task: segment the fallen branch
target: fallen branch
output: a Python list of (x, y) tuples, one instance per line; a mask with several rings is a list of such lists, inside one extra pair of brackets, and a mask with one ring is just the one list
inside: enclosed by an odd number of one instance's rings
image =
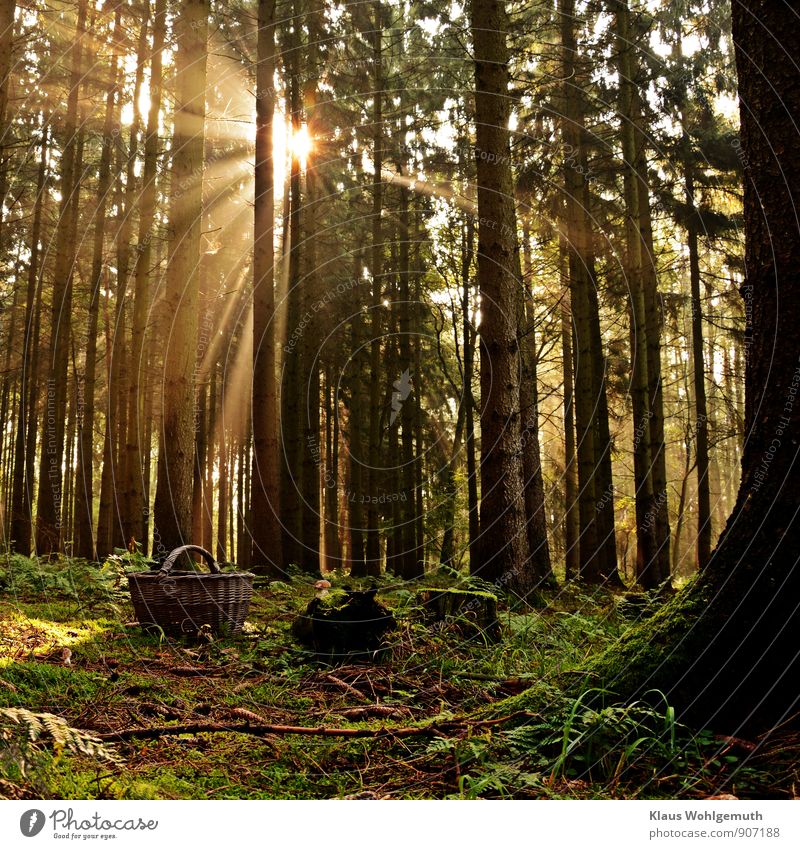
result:
[(162, 736), (173, 735), (222, 732), (246, 734), (259, 737), (274, 735), (297, 735), (372, 738), (394, 736), (419, 736), (434, 733), (439, 729), (435, 726), (390, 728), (341, 728), (322, 726), (312, 727), (281, 725), (263, 725), (247, 724), (228, 725), (213, 723), (198, 723), (193, 724), (123, 729), (119, 731), (102, 733), (95, 735), (102, 740), (154, 739)]
[(532, 717), (536, 715), (526, 711), (519, 711), (507, 716), (486, 720), (470, 720), (466, 718), (453, 719), (427, 725), (410, 727), (348, 728), (321, 726), (314, 727), (268, 724), (261, 725), (248, 723), (232, 725), (216, 723), (198, 723), (123, 729), (113, 732), (95, 733), (97, 739), (112, 741), (135, 739), (155, 739), (161, 736), (204, 733), (239, 733), (260, 737), (275, 735), (299, 735), (360, 738), (408, 737), (442, 733), (447, 729), (453, 730), (460, 727), (474, 728), (498, 725), (520, 717)]

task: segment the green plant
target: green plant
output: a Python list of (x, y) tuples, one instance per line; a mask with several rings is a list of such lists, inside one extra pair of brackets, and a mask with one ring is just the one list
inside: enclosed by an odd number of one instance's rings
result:
[(63, 752), (85, 755), (93, 760), (117, 764), (118, 759), (113, 749), (88, 732), (74, 728), (62, 718), (49, 713), (35, 713), (23, 707), (0, 708), (0, 777), (6, 782), (23, 781), (40, 785), (45, 781), (48, 768), (59, 759)]
[(0, 569), (0, 588), (20, 599), (33, 599), (43, 597), (47, 600), (62, 599), (77, 602), (80, 608), (100, 603), (111, 605), (122, 600), (124, 585), (123, 577), (113, 563), (108, 562), (102, 566), (83, 559), (62, 557), (52, 560), (25, 557), (20, 555), (9, 555)]
[(132, 572), (136, 572), (147, 571), (155, 565), (155, 561), (147, 557), (142, 550), (141, 543), (135, 543), (133, 550), (119, 548), (115, 548), (112, 554), (108, 556), (102, 567), (111, 571), (120, 576), (126, 575)]

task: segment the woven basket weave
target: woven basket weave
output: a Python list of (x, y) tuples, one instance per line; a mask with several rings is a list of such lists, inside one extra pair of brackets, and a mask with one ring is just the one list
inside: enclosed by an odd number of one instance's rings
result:
[[(159, 570), (129, 574), (129, 587), (135, 612), (140, 625), (146, 628), (156, 625), (170, 635), (196, 633), (206, 625), (215, 633), (235, 633), (241, 630), (248, 611), (252, 594), (254, 574), (244, 572), (223, 573), (209, 552), (198, 546), (186, 545), (172, 551)], [(190, 552), (200, 553), (210, 568), (210, 573), (172, 570), (180, 555)]]

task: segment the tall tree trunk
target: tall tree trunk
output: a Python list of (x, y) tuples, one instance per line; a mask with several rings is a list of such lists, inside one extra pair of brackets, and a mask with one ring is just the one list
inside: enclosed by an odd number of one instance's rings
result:
[(560, 305), (562, 354), (564, 451), (565, 456), (564, 467), (564, 536), (565, 558), (565, 580), (569, 581), (578, 577), (580, 573), (579, 542), (580, 530), (578, 508), (578, 484), (575, 451), (575, 432), (573, 366), (573, 331), (569, 293), (569, 262), (566, 241), (563, 234), (559, 237), (559, 267), (562, 286), (562, 300)]
[(369, 424), (367, 508), (366, 552), (367, 574), (378, 577), (381, 568), (379, 496), (382, 477), (381, 446), (381, 340), (384, 237), (382, 232), (384, 131), (383, 122), (383, 71), (382, 66), (383, 18), (380, 0), (373, 4), (372, 41), (372, 57), (374, 76), (372, 97), (373, 169), (372, 194), (372, 251), (371, 262), (372, 294), (370, 314), (370, 337)]
[(220, 408), (218, 386), (218, 375), (216, 367), (211, 367), (206, 426), (206, 442), (203, 457), (203, 464), (200, 469), (201, 492), (200, 533), (201, 545), (209, 551), (213, 551), (213, 521), (214, 501), (213, 497), (214, 479), (214, 464), (219, 423), (219, 416)]
[[(414, 372), (412, 353), (412, 333), (419, 329), (412, 327), (412, 313), (415, 312), (410, 289), (410, 251), (409, 190), (401, 185), (400, 194), (398, 265), (399, 299), (399, 368), (397, 401), (401, 404), (399, 414), (401, 429), (401, 445), (400, 460), (402, 487), (400, 500), (399, 574), (408, 581), (424, 575), (424, 564), (420, 558), (416, 536), (417, 517), (414, 474), (415, 470), (414, 437), (416, 398), (421, 386), (422, 376)], [(456, 434), (451, 464), (455, 462), (455, 457), (460, 436)], [(446, 540), (442, 542), (443, 559), (446, 554)], [(414, 398), (409, 397), (409, 392), (413, 392)], [(449, 533), (446, 526), (445, 537)]]
[[(308, 330), (302, 325), (303, 285), (301, 264), (302, 252), (302, 178), (300, 157), (296, 148), (292, 145), (289, 181), (289, 263), (288, 292), (286, 300), (287, 342), (285, 347), (281, 391), (281, 411), (280, 426), (282, 449), (281, 487), (280, 496), (282, 532), (282, 547), (284, 567), (301, 565), (302, 513), (302, 432), (301, 397), (303, 336)], [(286, 62), (287, 86), (289, 94), (287, 105), (290, 115), (292, 137), (296, 138), (300, 133), (302, 125), (302, 92), (300, 76), (300, 53), (301, 45), (299, 0), (294, 0), (292, 29), (288, 36), (290, 41)]]
[(11, 77), (10, 73), (13, 48), (14, 24), (16, 5), (15, 0), (1, 0), (0, 5), (0, 180), (0, 245), (2, 245), (3, 229), (3, 205), (5, 201), (8, 187), (7, 164), (7, 158), (3, 149), (10, 141), (8, 134), (11, 123), (7, 114)]
[(34, 366), (38, 361), (38, 349), (35, 328), (39, 321), (39, 310), (41, 298), (41, 282), (39, 245), (46, 191), (49, 126), (44, 124), (40, 143), (41, 151), (37, 179), (36, 196), (30, 240), (23, 338), (20, 396), (16, 434), (14, 471), (11, 510), (11, 536), (16, 551), (26, 556), (30, 554), (32, 534), (31, 500), (30, 495), (34, 484), (32, 473), (34, 457), (30, 453), (28, 434), (30, 429), (34, 434), (33, 452), (35, 451), (36, 405), (36, 388), (37, 376)]
[(480, 534), (479, 515), (478, 478), (474, 426), (475, 402), (472, 385), (472, 377), (474, 373), (475, 335), (470, 315), (470, 298), (472, 266), (474, 255), (474, 221), (470, 216), (465, 223), (463, 230), (462, 257), (462, 288), (461, 297), (462, 319), (462, 334), (464, 354), (465, 434), (467, 483), (468, 527), (468, 541), (471, 572), (473, 563), (479, 564), (478, 542)]
[(692, 343), (693, 382), (696, 422), (697, 510), (697, 567), (702, 571), (708, 564), (711, 553), (711, 516), (708, 441), (708, 412), (706, 399), (702, 304), (700, 291), (701, 281), (699, 258), (698, 216), (695, 210), (694, 184), (691, 166), (687, 162), (684, 173), (687, 202), (690, 208), (687, 236), (689, 255)]
[[(279, 520), (279, 461), (275, 346), (274, 197), (273, 124), (275, 104), (274, 80), (275, 64), (275, 0), (258, 0), (258, 62), (257, 67), (254, 232), (253, 345), (253, 462), (252, 511), (257, 520), (252, 528), (252, 562), (257, 567), (265, 564), (271, 573), (278, 574), (282, 564), (279, 556), (281, 535)], [(245, 501), (239, 505), (244, 510)]]
[(746, 433), (741, 484), (734, 509), (704, 572), (646, 625), (630, 631), (616, 648), (593, 665), (601, 683), (624, 697), (646, 690), (660, 689), (696, 727), (714, 727), (741, 735), (743, 727), (760, 728), (778, 725), (797, 712), (798, 694), (796, 683), (800, 665), (796, 637), (800, 621), (800, 572), (797, 568), (800, 534), (797, 506), (800, 495), (800, 468), (796, 435), (800, 430), (800, 366), (798, 362), (796, 317), (800, 312), (800, 228), (796, 213), (796, 199), (800, 194), (800, 141), (794, 117), (800, 113), (800, 72), (795, 60), (800, 53), (800, 34), (789, 6), (762, 0), (744, 0), (733, 5), (733, 27), (741, 106), (742, 146), (748, 165), (744, 177), (745, 256), (746, 277), (741, 292), (748, 305), (750, 347), (746, 367)]
[(325, 416), (326, 440), (324, 490), (325, 516), (324, 531), (326, 564), (328, 571), (342, 567), (342, 552), (339, 535), (339, 501), (339, 423), (338, 400), (336, 389), (332, 379), (333, 371), (330, 365), (326, 371), (325, 388)]
[(658, 582), (662, 584), (670, 580), (671, 568), (670, 545), (670, 529), (664, 424), (663, 388), (661, 357), (661, 340), (662, 310), (659, 291), (653, 233), (647, 153), (648, 149), (648, 136), (643, 124), (643, 111), (640, 89), (634, 88), (634, 119), (636, 126), (636, 172), (639, 177), (639, 228), (642, 241), (642, 270), (645, 299), (645, 314), (648, 355), (648, 390), (649, 398), (652, 477), (655, 516), (656, 556), (658, 571)]
[[(424, 574), (426, 559), (424, 515), (425, 517), (424, 488), (423, 483), (425, 447), (421, 393), (417, 391), (414, 395), (414, 421), (413, 425), (415, 442), (414, 464), (415, 474), (414, 484), (415, 510), (414, 518), (416, 550), (415, 555), (415, 567), (420, 576)], [(420, 309), (422, 302), (421, 282), (423, 274), (421, 263), (421, 240), (416, 217), (413, 229), (413, 254), (412, 269), (414, 276), (414, 294), (413, 299), (415, 308), (412, 319), (416, 327), (422, 327), (422, 319)], [(413, 340), (412, 352), (413, 374), (422, 374), (420, 336), (415, 336)]]
[[(118, 179), (115, 200), (118, 224), (116, 239), (117, 256), (116, 285), (113, 297), (113, 322), (107, 329), (107, 405), (104, 433), (100, 496), (96, 541), (98, 559), (103, 560), (116, 546), (125, 547), (128, 541), (123, 534), (122, 517), (127, 514), (127, 494), (122, 485), (127, 441), (128, 368), (126, 361), (127, 348), (126, 341), (128, 275), (133, 222), (132, 210), (135, 193), (135, 167), (137, 159), (141, 118), (139, 106), (139, 96), (143, 82), (146, 57), (149, 10), (149, 4), (139, 29), (137, 48), (137, 61), (133, 95), (133, 118), (129, 133), (129, 145), (124, 164), (117, 167), (118, 176), (125, 172), (124, 191), (122, 181)], [(119, 157), (123, 156), (123, 148), (120, 144)]]
[(174, 122), (172, 162), (172, 205), (170, 211), (170, 253), (168, 259), (164, 311), (170, 323), (164, 358), (164, 408), (160, 443), (154, 520), (162, 546), (169, 550), (190, 541), (193, 475), (196, 338), (198, 322), (198, 279), (201, 239), (206, 70), (207, 54), (208, 0), (186, 0), (176, 24), (178, 47), (176, 62), (177, 101)]
[[(228, 546), (227, 533), (229, 490), (229, 444), (226, 437), (225, 416), (221, 409), (218, 419), (217, 431), (218, 435), (218, 504), (217, 515), (216, 556), (218, 561), (222, 562), (230, 559)], [(225, 391), (221, 392), (220, 407), (225, 396)]]
[(364, 512), (362, 508), (365, 496), (363, 481), (363, 395), (365, 346), (360, 286), (362, 265), (360, 253), (354, 255), (353, 275), (356, 282), (356, 301), (352, 306), (351, 338), (350, 401), (347, 433), (348, 441), (349, 479), (347, 493), (347, 502), (349, 507), (350, 573), (353, 577), (363, 577), (367, 575), (366, 568), (364, 537)]
[(78, 415), (79, 377), (75, 364), (73, 351), (72, 367), (69, 377), (69, 389), (64, 456), (64, 475), (60, 522), (63, 531), (62, 538), (63, 550), (66, 555), (73, 557), (74, 553), (71, 543), (72, 516), (74, 475), (75, 471), (75, 443)]
[(142, 390), (145, 398), (144, 411), (144, 427), (142, 447), (144, 491), (142, 495), (143, 508), (142, 523), (142, 547), (143, 553), (148, 554), (150, 549), (150, 505), (152, 462), (152, 435), (155, 428), (154, 422), (153, 373), (155, 355), (152, 346), (146, 358), (147, 366), (143, 377), (144, 385)]
[(208, 452), (209, 424), (208, 384), (204, 381), (197, 389), (197, 400), (195, 434), (195, 450), (193, 460), (192, 517), (192, 539), (199, 545), (205, 547), (205, 542), (203, 534), (204, 526), (204, 485), (206, 458)]
[(149, 93), (150, 101), (144, 145), (144, 163), (139, 199), (139, 216), (134, 278), (134, 293), (132, 321), (128, 395), (128, 408), (130, 419), (128, 426), (123, 488), (126, 494), (125, 504), (126, 515), (122, 516), (124, 539), (145, 540), (144, 528), (147, 506), (144, 500), (145, 484), (143, 476), (143, 435), (146, 424), (144, 416), (145, 395), (141, 387), (145, 336), (151, 299), (148, 284), (152, 266), (152, 244), (154, 222), (157, 203), (156, 186), (159, 150), (159, 117), (162, 99), (162, 53), (164, 48), (166, 31), (166, 0), (157, 0), (153, 20), (153, 39)]
[[(8, 318), (6, 332), (5, 356), (1, 367), (2, 381), (2, 390), (0, 394), (0, 421), (3, 425), (0, 437), (0, 542), (6, 551), (10, 544), (9, 506), (8, 497), (11, 488), (13, 453), (11, 447), (14, 443), (13, 426), (10, 432), (4, 423), (16, 420), (17, 377), (15, 373), (17, 369), (12, 367), (12, 353), (18, 329), (20, 286), (13, 285), (12, 302), (7, 310)], [(19, 277), (19, 248), (15, 262), (16, 270), (15, 277)]]
[(631, 389), (634, 435), (633, 446), (637, 551), (636, 560), (636, 580), (646, 589), (651, 589), (661, 584), (656, 533), (656, 510), (652, 472), (651, 443), (651, 420), (647, 328), (641, 231), (640, 184), (641, 178), (637, 171), (639, 160), (636, 141), (634, 106), (634, 88), (637, 74), (634, 60), (628, 0), (614, 0), (612, 7), (615, 17), (615, 41), (619, 79), (619, 114), (622, 155), (623, 187), (625, 206), (625, 245), (623, 268), (630, 296), (630, 344), (632, 368)]
[[(305, 176), (306, 196), (303, 220), (304, 241), (303, 246), (303, 292), (304, 316), (311, 316), (302, 339), (302, 390), (304, 395), (301, 426), (302, 444), (301, 529), (300, 565), (304, 572), (314, 575), (320, 571), (320, 467), (321, 457), (320, 432), (320, 372), (319, 349), (322, 328), (320, 322), (320, 275), (317, 266), (317, 242), (321, 208), (319, 197), (323, 179), (324, 160), (312, 151), (308, 157)], [(307, 16), (308, 42), (305, 53), (306, 65), (303, 99), (308, 131), (313, 140), (318, 122), (318, 116), (315, 109), (319, 69), (318, 49), (322, 36), (322, 7), (319, 0), (312, 0)]]
[(520, 396), (521, 414), (521, 428), (524, 492), (527, 536), (532, 571), (540, 585), (554, 585), (548, 540), (543, 477), (539, 442), (537, 366), (538, 353), (536, 341), (534, 307), (532, 289), (532, 262), (530, 254), (530, 234), (526, 226), (523, 230), (522, 254), (524, 262), (522, 279), (524, 290), (524, 300), (521, 306), (521, 322), (523, 338), (521, 350), (522, 367)]
[[(85, 360), (83, 414), (81, 418), (78, 436), (78, 466), (76, 486), (75, 554), (91, 561), (97, 557), (94, 535), (94, 438), (97, 338), (102, 284), (104, 279), (104, 241), (108, 195), (111, 185), (112, 152), (114, 141), (113, 131), (117, 123), (119, 110), (117, 95), (118, 62), (115, 57), (106, 99), (101, 156), (98, 170), (97, 202), (94, 218), (94, 233)], [(115, 11), (113, 33), (118, 34), (121, 21), (122, 4), (117, 3)]]
[[(596, 492), (595, 461), (597, 454), (595, 446), (594, 407), (590, 308), (588, 291), (593, 282), (589, 269), (591, 250), (588, 215), (582, 207), (584, 196), (583, 175), (569, 162), (564, 163), (566, 241), (569, 249), (570, 300), (574, 325), (575, 345), (573, 351), (578, 478), (578, 506), (580, 530), (580, 579), (592, 583), (600, 582), (602, 575), (598, 546), (599, 542), (598, 522), (600, 493)], [(575, 0), (559, 0), (558, 7), (561, 25), (563, 97), (562, 117), (562, 137), (570, 153), (582, 152), (583, 108), (575, 81), (578, 58), (575, 30)]]
[(519, 264), (513, 180), (510, 165), (509, 119), (510, 115), (507, 32), (508, 24), (505, 4), (496, 0), (472, 0), (471, 24), (475, 58), (475, 103), (478, 204), (478, 276), (482, 313), (479, 331), (481, 348), (481, 476), (480, 533), (477, 562), (471, 570), (525, 600), (537, 582), (529, 565), (521, 451), (520, 390), (521, 361), (519, 331), (523, 291), (518, 272)]
[(64, 457), (64, 430), (67, 408), (68, 367), (71, 326), (72, 293), (77, 204), (80, 182), (80, 168), (77, 164), (79, 137), (77, 124), (79, 91), (81, 86), (87, 1), (79, 0), (75, 34), (70, 50), (70, 85), (63, 133), (64, 143), (61, 165), (61, 202), (57, 232), (51, 315), (51, 332), (47, 367), (46, 410), (38, 487), (36, 546), (38, 553), (45, 555), (61, 549), (62, 464)]

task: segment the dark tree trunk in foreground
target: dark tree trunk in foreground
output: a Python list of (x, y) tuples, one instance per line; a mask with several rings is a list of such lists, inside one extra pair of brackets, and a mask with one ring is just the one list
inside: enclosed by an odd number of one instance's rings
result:
[(800, 431), (800, 378), (796, 325), (800, 307), (800, 226), (795, 201), (800, 195), (800, 144), (795, 122), (800, 111), (800, 71), (794, 60), (800, 53), (800, 30), (790, 6), (765, 0), (742, 0), (733, 5), (733, 26), (740, 91), (745, 193), (746, 280), (741, 290), (750, 319), (746, 381), (745, 442), (741, 483), (735, 507), (704, 572), (645, 626), (632, 630), (617, 647), (594, 665), (608, 688), (624, 696), (659, 687), (694, 723), (737, 730), (740, 725), (762, 727), (779, 723), (797, 711), (799, 662), (797, 651), (800, 585), (800, 521), (796, 512), (800, 497), (800, 470), (797, 435)]
[(482, 308), (480, 328), (481, 422), (481, 477), (480, 534), (477, 547), (478, 561), (471, 565), (472, 572), (524, 598), (536, 583), (535, 576), (529, 575), (529, 553), (526, 529), (521, 443), (520, 388), (521, 357), (519, 334), (523, 292), (519, 272), (517, 232), (508, 125), (510, 111), (507, 33), (508, 23), (504, 4), (495, 0), (473, 0), (471, 21), (475, 55), (475, 107), (478, 198), (478, 277)]

